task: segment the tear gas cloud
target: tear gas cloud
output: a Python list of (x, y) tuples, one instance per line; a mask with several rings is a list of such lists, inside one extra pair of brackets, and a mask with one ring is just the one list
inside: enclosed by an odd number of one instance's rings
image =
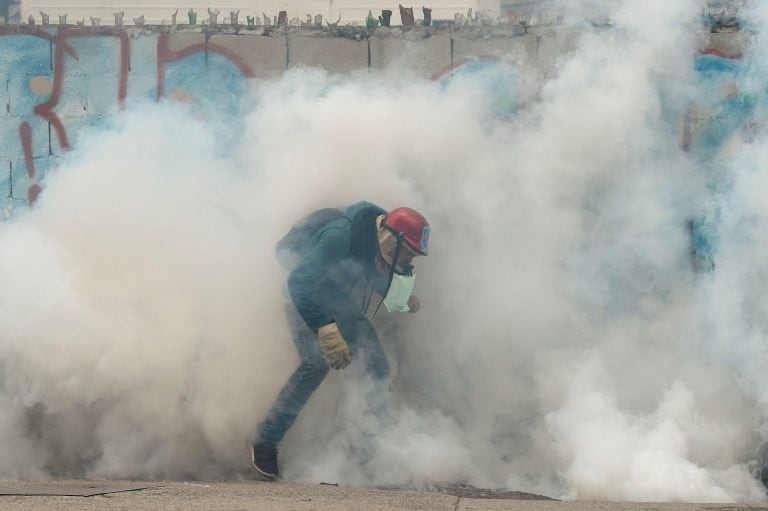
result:
[[(246, 445), (297, 361), (282, 312), (284, 273), (272, 256), (274, 244), (296, 219), (317, 208), (368, 200), (389, 208), (407, 204), (423, 212), (433, 226), (431, 255), (416, 264), (422, 309), (417, 315), (383, 315), (375, 320), (393, 365), (391, 417), (385, 423), (365, 413), (367, 381), (355, 366), (326, 378), (281, 446), (282, 475), (291, 480), (426, 487), (462, 483), (584, 499), (722, 501), (764, 499), (764, 491), (753, 475), (757, 450), (768, 433), (768, 395), (760, 385), (768, 357), (766, 273), (768, 210), (761, 196), (768, 145), (758, 139), (731, 155), (702, 162), (681, 149), (677, 118), (701, 90), (692, 64), (700, 9), (697, 1), (564, 2), (569, 13), (596, 12), (613, 22), (610, 28), (583, 25), (573, 51), (563, 55), (543, 86), (534, 69), (518, 69), (519, 110), (512, 120), (494, 117), (482, 74), (437, 86), (434, 82), (398, 79), (395, 73), (330, 76), (313, 69), (292, 70), (279, 80), (254, 83), (252, 104), (235, 135), (214, 120), (200, 121), (182, 105), (133, 105), (107, 128), (89, 133), (48, 180), (38, 205), (0, 225), (1, 307), (0, 477), (214, 478), (250, 477)], [(692, 272), (687, 221), (703, 216), (719, 240), (714, 272)], [(755, 92), (764, 84), (764, 40), (756, 36), (749, 71)], [(751, 17), (758, 28), (768, 14), (755, 9)]]

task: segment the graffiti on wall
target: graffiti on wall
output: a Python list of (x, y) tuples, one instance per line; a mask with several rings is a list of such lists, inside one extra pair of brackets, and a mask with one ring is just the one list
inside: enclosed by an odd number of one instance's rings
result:
[(728, 195), (731, 181), (727, 164), (744, 146), (752, 143), (764, 134), (768, 118), (763, 101), (766, 91), (755, 75), (755, 69), (739, 55), (709, 49), (695, 59), (695, 69), (698, 75), (696, 101), (690, 106), (684, 116), (682, 135), (682, 148), (692, 156), (698, 171), (703, 174), (711, 200), (699, 216), (692, 218), (688, 224), (694, 269), (700, 272), (711, 271), (715, 266), (721, 213), (717, 205)]
[(485, 100), (487, 110), (493, 118), (505, 120), (512, 119), (516, 114), (519, 107), (519, 69), (516, 63), (508, 59), (492, 55), (481, 55), (473, 57), (464, 58), (435, 74), (431, 79), (445, 89), (470, 85), (479, 85), (481, 95)]
[[(694, 271), (699, 273), (713, 270), (715, 266), (720, 220), (718, 205), (727, 193), (730, 180), (727, 174), (728, 163), (745, 146), (768, 134), (768, 113), (761, 99), (768, 91), (761, 85), (764, 81), (755, 76), (754, 66), (740, 55), (711, 49), (704, 51), (694, 59), (695, 81), (689, 91), (691, 100), (683, 113), (672, 106), (665, 114), (670, 122), (681, 121), (681, 145), (705, 180), (709, 197), (699, 213), (687, 222)], [(443, 89), (447, 90), (455, 86), (481, 86), (479, 97), (486, 97), (489, 116), (495, 119), (513, 120), (522, 105), (519, 83), (519, 69), (515, 63), (496, 56), (478, 56), (464, 59), (435, 74), (432, 79)]]
[(41, 191), (41, 179), (57, 158), (69, 149), (83, 129), (96, 126), (105, 121), (111, 113), (133, 99), (158, 99), (169, 97), (189, 104), (203, 117), (231, 114), (236, 111), (248, 78), (253, 76), (253, 70), (237, 53), (220, 44), (210, 44), (204, 34), (197, 34), (185, 44), (174, 47), (169, 34), (143, 34), (132, 39), (125, 30), (109, 27), (97, 32), (76, 27), (64, 27), (56, 30), (39, 27), (0, 27), (0, 75), (7, 78), (2, 91), (4, 111), (0, 115), (0, 160), (6, 166), (0, 177), (0, 204), (7, 217), (15, 204), (34, 202)]
[[(133, 102), (168, 98), (189, 104), (199, 119), (234, 118), (254, 70), (242, 52), (253, 52), (251, 45), (227, 44), (226, 36), (207, 37), (206, 33), (132, 29), (123, 27), (35, 26), (6, 26), (0, 26), (0, 76), (6, 76), (5, 86), (0, 89), (0, 154), (0, 211), (6, 212), (16, 204), (33, 203), (41, 191), (42, 178), (85, 131), (106, 122), (113, 112)], [(682, 146), (699, 162), (710, 162), (750, 141), (759, 131), (766, 116), (758, 112), (760, 92), (751, 90), (746, 64), (737, 56), (711, 50), (697, 57), (694, 63), (700, 78), (698, 100), (684, 115)], [(433, 77), (439, 88), (449, 91), (452, 87), (475, 86), (487, 102), (489, 117), (495, 120), (513, 121), (533, 98), (535, 91), (524, 91), (519, 64), (500, 57), (478, 56), (456, 62)], [(689, 224), (699, 258), (704, 266), (710, 262), (715, 237), (706, 230), (712, 223), (703, 215)]]

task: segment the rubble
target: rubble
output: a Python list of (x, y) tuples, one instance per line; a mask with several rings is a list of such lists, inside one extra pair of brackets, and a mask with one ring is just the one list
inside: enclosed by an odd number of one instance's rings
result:
[[(432, 7), (422, 5), (423, 19), (415, 19), (414, 8), (399, 5), (400, 26), (445, 27), (511, 26), (520, 28), (523, 33), (533, 26), (554, 26), (586, 21), (596, 28), (613, 28), (613, 21), (596, 12), (593, 16), (569, 17), (569, 13), (553, 0), (541, 0), (535, 3), (528, 0), (509, 0), (501, 2), (501, 14), (490, 16), (481, 10), (470, 9), (466, 12), (456, 12), (450, 19), (434, 19)], [(701, 26), (712, 33), (745, 30), (745, 21), (742, 11), (748, 0), (701, 0)], [(323, 15), (307, 13), (305, 22), (298, 16), (289, 17), (288, 11), (281, 11), (278, 15), (269, 15), (262, 11), (261, 16), (245, 14), (249, 30), (259, 26), (288, 28), (318, 28), (323, 26)], [(370, 10), (366, 19), (346, 21), (343, 25), (349, 27), (362, 26), (369, 30), (392, 26), (392, 9), (383, 9), (379, 15)], [(210, 28), (220, 26), (218, 19), (219, 10), (208, 8), (208, 18), (203, 24)], [(228, 26), (239, 26), (239, 11), (230, 11)], [(26, 22), (10, 19), (6, 24), (34, 25), (36, 20), (31, 14)], [(114, 26), (123, 26), (124, 11), (113, 13)], [(189, 26), (197, 25), (197, 13), (191, 7), (188, 12)], [(327, 27), (334, 28), (342, 25), (342, 13), (335, 22), (326, 21)], [(40, 11), (42, 25), (49, 25), (49, 14)], [(176, 28), (178, 9), (171, 16), (171, 26)], [(67, 14), (59, 14), (59, 25), (66, 25)], [(144, 25), (144, 16), (134, 18), (135, 25)], [(92, 17), (92, 26), (99, 26), (101, 18)], [(154, 25), (147, 19), (146, 25)]]

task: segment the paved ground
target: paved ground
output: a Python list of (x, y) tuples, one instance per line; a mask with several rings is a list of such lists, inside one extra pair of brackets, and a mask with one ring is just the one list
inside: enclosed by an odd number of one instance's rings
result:
[[(553, 500), (537, 500), (535, 495), (511, 492), (496, 495), (462, 489), (446, 489), (459, 495), (401, 490), (387, 490), (325, 485), (308, 485), (251, 481), (206, 483), (111, 481), (64, 481), (46, 482), (2, 481), (0, 485), (0, 510), (22, 511), (43, 509), (53, 511), (86, 510), (219, 510), (300, 511), (345, 510), (388, 511), (411, 510), (462, 511), (476, 510), (491, 511), (513, 510), (540, 511), (635, 510), (681, 511), (704, 510), (768, 510), (768, 502), (736, 505), (708, 504), (611, 503), (601, 502), (564, 502)], [(477, 498), (478, 494), (497, 498)]]

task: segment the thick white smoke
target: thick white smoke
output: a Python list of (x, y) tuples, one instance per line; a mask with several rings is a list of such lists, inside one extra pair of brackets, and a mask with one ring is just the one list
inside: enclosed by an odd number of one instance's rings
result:
[[(36, 208), (0, 226), (0, 375), (0, 476), (40, 478), (54, 476), (157, 478), (250, 477), (246, 445), (297, 360), (283, 315), (285, 274), (273, 258), (274, 243), (292, 222), (313, 209), (368, 200), (387, 208), (409, 205), (425, 213), (433, 227), (431, 256), (417, 262), (417, 290), (424, 308), (416, 315), (381, 315), (375, 320), (393, 366), (391, 415), (385, 421), (365, 413), (369, 384), (356, 366), (328, 376), (280, 447), (281, 474), (288, 479), (382, 485), (426, 486), (465, 483), (583, 499), (724, 501), (764, 499), (764, 491), (751, 472), (768, 423), (768, 396), (759, 386), (766, 356), (764, 241), (768, 217), (761, 195), (766, 144), (758, 141), (722, 162), (734, 178), (728, 195), (712, 197), (698, 163), (681, 149), (675, 118), (696, 95), (692, 58), (696, 51), (699, 11), (696, 1), (619, 0), (610, 2), (569, 2), (569, 13), (598, 12), (611, 26), (582, 25), (577, 47), (562, 58), (540, 92), (524, 88), (539, 81), (538, 70), (520, 69), (525, 108), (513, 119), (495, 118), (482, 80), (459, 79), (445, 86), (375, 74), (331, 76), (314, 69), (293, 70), (279, 80), (254, 83), (254, 104), (235, 137), (214, 120), (200, 121), (182, 105), (134, 105), (109, 128), (91, 133), (49, 178)], [(721, 210), (716, 270), (696, 276), (691, 269), (687, 220), (711, 207), (713, 200)]]

